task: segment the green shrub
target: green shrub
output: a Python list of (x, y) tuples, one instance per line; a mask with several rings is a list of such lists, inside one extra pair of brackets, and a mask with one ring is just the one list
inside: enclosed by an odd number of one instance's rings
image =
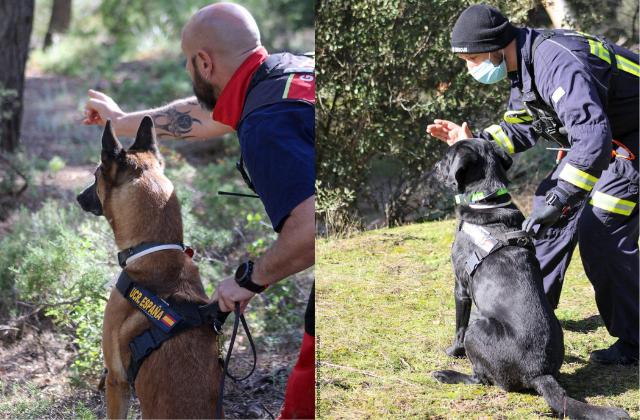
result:
[[(23, 208), (12, 233), (0, 240), (0, 314), (17, 314), (18, 302), (30, 308), (46, 308), (46, 315), (51, 315), (60, 327), (71, 327), (74, 332), (74, 341), (79, 354), (71, 368), (80, 373), (94, 372), (101, 367), (101, 341), (100, 328), (107, 294), (102, 287), (119, 271), (114, 256), (116, 251), (112, 233), (105, 219), (86, 215), (77, 207), (68, 209), (53, 201), (47, 201), (39, 211), (30, 215)], [(105, 260), (105, 256), (111, 256), (110, 260)]]

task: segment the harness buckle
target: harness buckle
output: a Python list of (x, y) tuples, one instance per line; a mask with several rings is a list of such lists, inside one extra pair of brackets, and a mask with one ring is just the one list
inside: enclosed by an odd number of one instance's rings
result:
[(479, 258), (479, 257), (475, 251), (474, 251), (468, 259), (466, 260), (465, 265), (465, 269), (469, 275), (469, 276), (473, 276), (477, 268), (480, 264), (482, 262), (483, 258)]

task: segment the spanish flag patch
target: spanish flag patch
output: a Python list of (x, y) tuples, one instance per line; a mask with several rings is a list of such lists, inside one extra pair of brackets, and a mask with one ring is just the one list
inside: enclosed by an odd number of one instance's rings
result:
[(165, 315), (162, 319), (162, 323), (163, 321), (167, 326), (171, 327), (175, 324), (175, 320), (170, 316), (169, 315)]

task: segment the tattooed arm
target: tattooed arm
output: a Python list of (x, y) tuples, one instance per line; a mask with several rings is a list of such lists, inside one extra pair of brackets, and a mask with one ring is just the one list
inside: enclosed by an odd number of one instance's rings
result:
[(201, 109), (195, 97), (179, 100), (160, 108), (132, 113), (124, 113), (110, 97), (100, 92), (89, 90), (90, 98), (85, 107), (86, 119), (82, 122), (86, 125), (100, 125), (104, 126), (107, 119), (112, 119), (117, 136), (135, 137), (137, 131), (142, 118), (146, 115), (150, 115), (154, 121), (158, 137), (169, 139), (198, 140), (220, 136), (235, 131), (232, 127), (213, 121), (210, 113)]

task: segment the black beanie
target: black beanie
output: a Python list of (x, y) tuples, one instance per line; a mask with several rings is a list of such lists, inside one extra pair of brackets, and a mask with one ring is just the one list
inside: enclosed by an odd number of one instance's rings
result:
[(495, 7), (479, 4), (468, 7), (460, 16), (453, 29), (451, 42), (452, 52), (470, 54), (490, 52), (496, 51), (505, 48), (513, 40), (516, 35), (516, 29)]

